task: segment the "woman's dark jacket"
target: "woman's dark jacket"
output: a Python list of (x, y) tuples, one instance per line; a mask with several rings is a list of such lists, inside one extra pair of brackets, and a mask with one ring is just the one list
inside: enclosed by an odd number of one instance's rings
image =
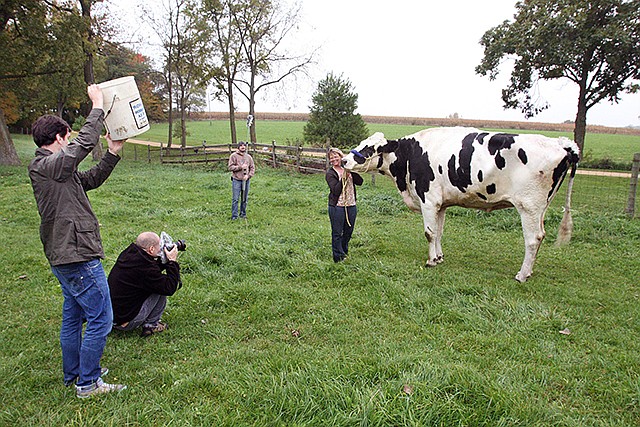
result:
[[(342, 192), (343, 186), (342, 182), (338, 174), (332, 166), (326, 171), (326, 180), (330, 190), (328, 198), (328, 202), (329, 206), (336, 206), (338, 202), (340, 196)], [(354, 172), (349, 172), (352, 176), (354, 187), (354, 197), (357, 198), (356, 193), (356, 186), (362, 185), (363, 179), (360, 175)]]
[(181, 285), (179, 264), (174, 261), (168, 261), (165, 265), (158, 259), (151, 256), (143, 249), (132, 243), (119, 256), (108, 277), (115, 324), (121, 324), (133, 320), (139, 312), (144, 302), (150, 295), (155, 294), (170, 296), (174, 294)]

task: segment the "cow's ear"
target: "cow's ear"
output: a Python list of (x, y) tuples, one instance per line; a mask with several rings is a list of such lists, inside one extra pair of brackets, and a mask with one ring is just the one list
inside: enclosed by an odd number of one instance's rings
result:
[(397, 148), (398, 144), (398, 140), (390, 140), (392, 141), (387, 141), (387, 143), (379, 147), (378, 146), (377, 152), (380, 153), (387, 153), (394, 152)]

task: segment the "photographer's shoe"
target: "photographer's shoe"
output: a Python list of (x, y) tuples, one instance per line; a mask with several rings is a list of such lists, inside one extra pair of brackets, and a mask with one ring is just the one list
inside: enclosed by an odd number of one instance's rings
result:
[(76, 396), (83, 399), (91, 397), (95, 395), (99, 395), (108, 393), (113, 392), (118, 392), (126, 389), (126, 385), (118, 384), (111, 384), (105, 383), (100, 377), (95, 383), (89, 386), (84, 387), (80, 387), (76, 386)]
[(168, 325), (167, 324), (162, 322), (159, 322), (154, 325), (144, 325), (142, 329), (141, 336), (144, 337), (148, 337), (154, 334), (155, 333), (159, 333), (165, 331)]

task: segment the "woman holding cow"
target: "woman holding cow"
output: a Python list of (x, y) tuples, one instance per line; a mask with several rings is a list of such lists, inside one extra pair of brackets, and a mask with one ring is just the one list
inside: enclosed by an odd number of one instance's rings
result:
[(362, 185), (363, 179), (359, 174), (345, 170), (342, 166), (342, 159), (344, 155), (342, 151), (336, 148), (330, 148), (328, 152), (329, 162), (331, 166), (326, 173), (326, 180), (329, 187), (328, 206), (328, 212), (330, 220), (332, 232), (332, 250), (334, 263), (342, 261), (347, 257), (349, 244), (353, 231), (356, 219), (357, 212), (356, 203), (356, 185)]

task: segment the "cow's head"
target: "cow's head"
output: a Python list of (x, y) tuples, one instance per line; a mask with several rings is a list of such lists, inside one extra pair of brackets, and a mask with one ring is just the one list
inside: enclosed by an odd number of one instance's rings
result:
[(350, 153), (343, 157), (342, 163), (344, 168), (356, 172), (368, 172), (377, 169), (381, 166), (382, 162), (379, 148), (387, 144), (387, 140), (385, 138), (383, 133), (377, 132), (362, 142), (354, 149), (350, 151)]

